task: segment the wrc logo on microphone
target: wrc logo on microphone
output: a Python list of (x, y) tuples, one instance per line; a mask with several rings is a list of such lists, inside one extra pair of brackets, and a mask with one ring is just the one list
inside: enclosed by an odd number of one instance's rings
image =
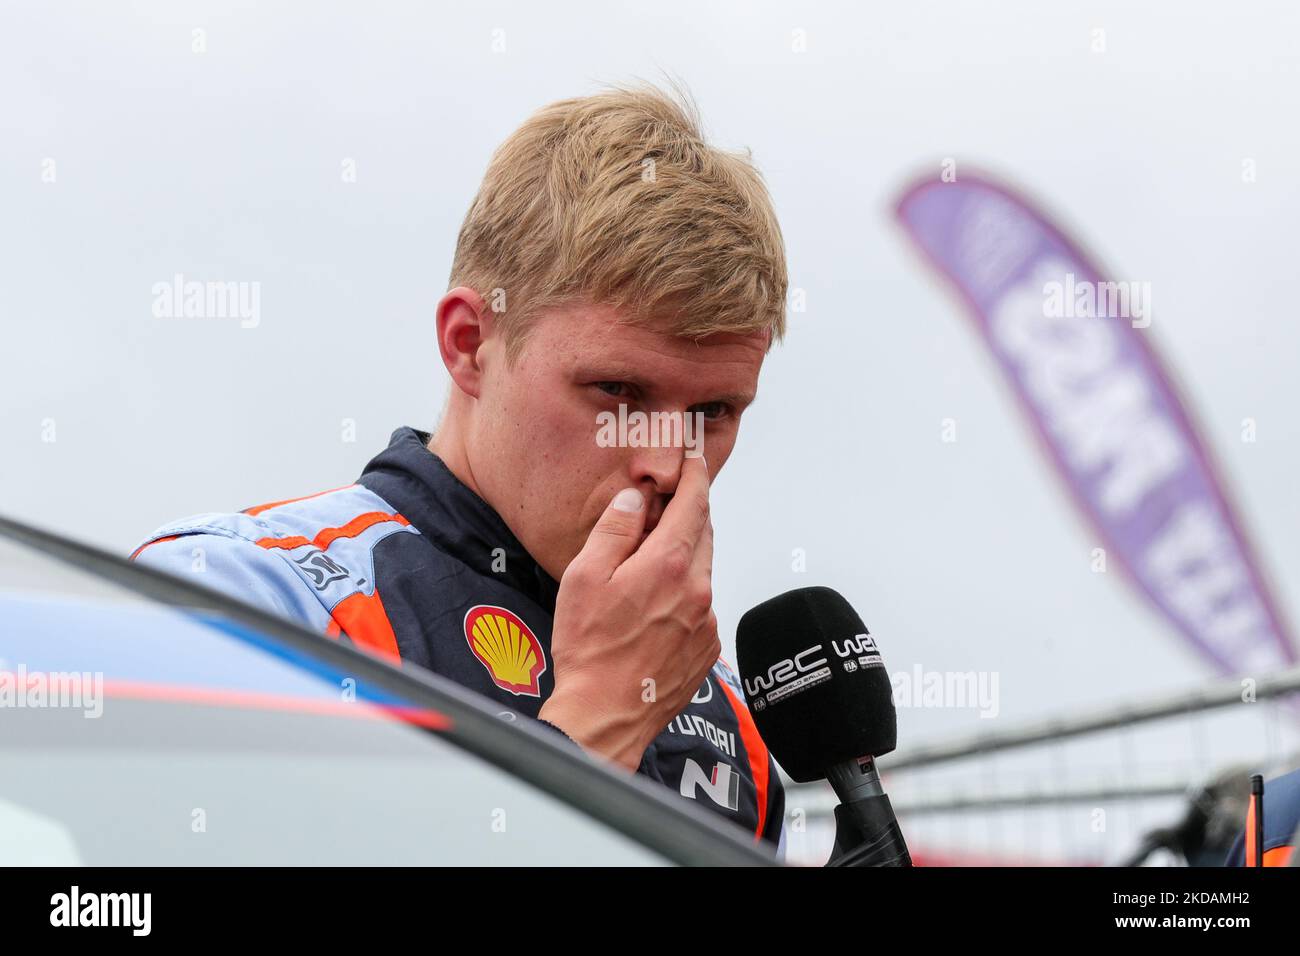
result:
[[(747, 695), (759, 709), (768, 704), (773, 704), (784, 697), (820, 683), (830, 678), (831, 672), (824, 655), (812, 661), (806, 660), (822, 650), (823, 645), (819, 643), (772, 665), (765, 675), (756, 675), (753, 679), (744, 679), (744, 687)], [(764, 704), (759, 707), (758, 700), (763, 700)]]
[(822, 649), (822, 644), (817, 644), (777, 663), (768, 668), (766, 675), (758, 675), (751, 679), (745, 678), (744, 683), (745, 691), (751, 697), (756, 697), (762, 692), (767, 691), (799, 674), (806, 672), (827, 664), (824, 657), (807, 664), (804, 659), (814, 654)]
[(877, 648), (873, 639), (869, 633), (862, 633), (853, 638), (844, 640), (842, 649), (837, 642), (832, 640), (832, 648), (839, 657), (844, 658), (869, 652), (877, 652)]
[(847, 659), (842, 662), (845, 672), (855, 672), (859, 667), (864, 668), (876, 666), (883, 666), (883, 660), (879, 653), (873, 638), (869, 633), (863, 633), (842, 642), (842, 648), (839, 642), (832, 640), (832, 647), (838, 657)]

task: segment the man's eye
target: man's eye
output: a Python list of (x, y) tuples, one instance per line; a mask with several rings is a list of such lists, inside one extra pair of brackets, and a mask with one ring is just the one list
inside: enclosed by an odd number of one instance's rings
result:
[(710, 402), (697, 405), (691, 407), (690, 411), (693, 413), (698, 412), (703, 414), (706, 420), (714, 421), (726, 418), (730, 411), (729, 404), (722, 402)]
[(618, 382), (595, 382), (595, 386), (607, 394), (616, 397), (623, 397), (627, 395), (627, 387), (624, 383)]

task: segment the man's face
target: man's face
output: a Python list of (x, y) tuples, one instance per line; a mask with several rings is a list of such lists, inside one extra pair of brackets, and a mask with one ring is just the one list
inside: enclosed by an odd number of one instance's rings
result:
[(517, 363), (510, 367), (499, 335), (487, 338), (479, 352), (482, 381), (469, 438), (475, 483), (529, 552), (557, 580), (582, 547), (596, 521), (619, 489), (636, 487), (647, 502), (647, 530), (653, 529), (677, 485), (686, 448), (605, 446), (599, 440), (602, 412), (634, 411), (704, 415), (704, 432), (697, 448), (707, 460), (711, 477), (716, 476), (733, 449), (742, 412), (755, 397), (759, 372), (768, 347), (768, 334), (719, 334), (697, 342), (647, 328), (621, 324), (611, 308), (588, 306), (552, 311), (536, 318)]

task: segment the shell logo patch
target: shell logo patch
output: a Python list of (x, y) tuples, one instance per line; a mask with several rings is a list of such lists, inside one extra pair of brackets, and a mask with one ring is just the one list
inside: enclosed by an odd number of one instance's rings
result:
[(505, 608), (479, 604), (468, 611), (465, 618), (464, 629), (469, 648), (486, 669), (496, 686), (517, 696), (523, 695), (540, 697), (539, 678), (547, 669), (546, 657), (539, 641), (528, 626), (513, 612)]

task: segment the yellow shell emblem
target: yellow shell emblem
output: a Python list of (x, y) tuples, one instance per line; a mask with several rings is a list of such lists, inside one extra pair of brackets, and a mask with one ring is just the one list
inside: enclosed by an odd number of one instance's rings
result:
[(497, 686), (516, 695), (540, 696), (539, 678), (547, 669), (545, 654), (537, 638), (523, 621), (510, 610), (498, 606), (478, 605), (468, 611), (465, 620), (465, 635), (471, 651), (484, 666)]

